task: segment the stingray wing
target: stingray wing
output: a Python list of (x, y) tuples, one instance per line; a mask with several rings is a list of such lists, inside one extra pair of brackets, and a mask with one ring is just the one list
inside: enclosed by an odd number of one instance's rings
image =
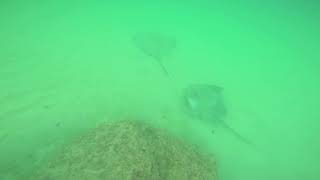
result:
[(186, 99), (187, 105), (188, 108), (190, 112), (189, 114), (191, 114), (196, 115), (197, 119), (207, 120), (212, 122), (223, 121), (226, 114), (227, 113), (226, 108), (224, 103), (224, 99), (222, 95), (222, 90), (219, 86), (203, 84), (194, 84), (187, 87), (184, 92), (184, 98)]
[(142, 51), (145, 54), (154, 58), (159, 61), (160, 61), (164, 58), (162, 57), (168, 56), (172, 53), (176, 46), (176, 39), (172, 37), (159, 33), (150, 32), (148, 33), (138, 33), (133, 36), (133, 41), (136, 47)]

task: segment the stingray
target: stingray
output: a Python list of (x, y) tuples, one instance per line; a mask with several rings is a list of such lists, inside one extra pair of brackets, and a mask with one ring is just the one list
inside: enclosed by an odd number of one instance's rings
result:
[(134, 35), (132, 39), (135, 46), (140, 50), (146, 55), (149, 56), (158, 62), (164, 73), (168, 76), (169, 74), (166, 68), (163, 63), (163, 59), (167, 57), (172, 53), (176, 46), (176, 39), (160, 33), (139, 33)]
[(225, 129), (234, 136), (243, 142), (247, 144), (252, 145), (251, 141), (244, 137), (236, 131), (225, 122), (225, 119), (227, 115), (227, 109), (224, 101), (223, 94), (223, 88), (215, 85), (205, 84), (193, 84), (184, 89), (183, 99), (183, 103), (185, 111), (192, 119), (196, 119), (208, 122), (213, 125), (221, 127)]

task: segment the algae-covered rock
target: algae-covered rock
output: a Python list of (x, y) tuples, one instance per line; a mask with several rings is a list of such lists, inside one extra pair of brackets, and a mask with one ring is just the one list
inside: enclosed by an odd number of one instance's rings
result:
[(40, 169), (35, 174), (32, 178), (34, 180), (217, 180), (215, 161), (211, 158), (203, 155), (198, 152), (191, 146), (175, 138), (160, 130), (154, 128), (141, 122), (131, 121), (119, 121), (115, 122), (105, 123), (88, 133), (80, 137), (64, 148), (54, 158), (50, 160)]

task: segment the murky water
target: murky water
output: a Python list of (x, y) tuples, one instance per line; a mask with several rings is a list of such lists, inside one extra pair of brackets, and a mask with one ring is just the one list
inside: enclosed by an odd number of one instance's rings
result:
[[(0, 2), (0, 179), (23, 179), (46, 159), (46, 157), (65, 141), (107, 119), (126, 118), (140, 118), (153, 121), (196, 143), (207, 151), (213, 152), (217, 156), (220, 176), (221, 180), (307, 179), (312, 180), (319, 179), (320, 144), (318, 139), (320, 130), (320, 114), (318, 110), (320, 106), (320, 45), (319, 4), (311, 1), (295, 3), (272, 1), (265, 2), (245, 1), (222, 2), (218, 1), (179, 1), (87, 1), (75, 1), (67, 3), (63, 1), (41, 2), (10, 1)], [(215, 128), (213, 133), (211, 125), (189, 118), (181, 109), (180, 98), (182, 89), (192, 83), (214, 84), (223, 87), (228, 112), (226, 122), (244, 136), (255, 142), (256, 148), (252, 149), (221, 129)], [(170, 54), (160, 59), (170, 77), (166, 76), (156, 60), (139, 50), (132, 40), (136, 33), (153, 32), (174, 37), (176, 45)], [(159, 48), (165, 48), (162, 42)]]

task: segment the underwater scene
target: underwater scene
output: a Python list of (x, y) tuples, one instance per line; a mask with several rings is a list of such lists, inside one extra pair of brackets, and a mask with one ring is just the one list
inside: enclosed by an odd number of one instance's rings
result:
[(296, 1), (272, 0), (268, 1), (248, 0), (219, 1), (215, 0), (157, 0), (153, 1), (139, 0), (115, 0), (105, 1), (99, 0), (41, 1), (3, 0), (0, 4), (0, 180), (271, 180), (320, 180), (320, 45), (320, 3), (314, 0)]

